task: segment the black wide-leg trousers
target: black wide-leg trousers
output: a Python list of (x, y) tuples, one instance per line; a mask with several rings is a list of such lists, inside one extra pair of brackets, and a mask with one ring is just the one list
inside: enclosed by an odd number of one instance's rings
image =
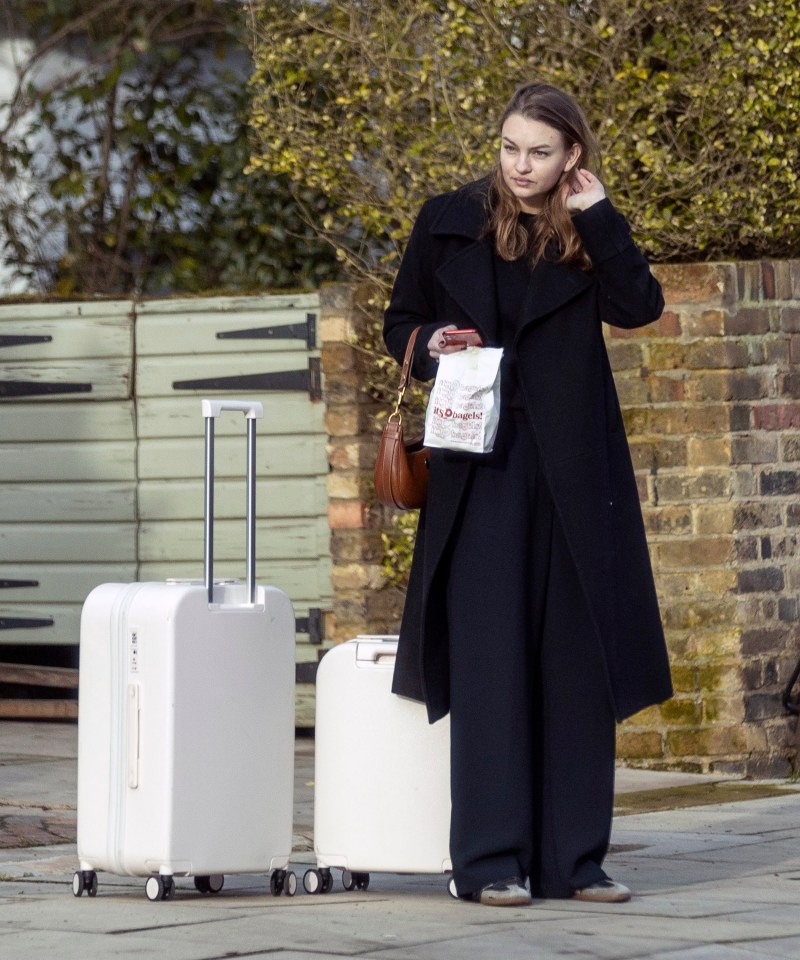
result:
[(532, 432), (522, 412), (506, 410), (493, 453), (474, 465), (450, 553), (446, 600), (450, 634), (452, 799), (451, 852), (458, 895), (467, 895), (488, 884), (514, 876), (530, 878), (533, 895), (561, 899), (606, 876), (601, 867), (609, 844), (613, 805), (615, 722), (598, 639), (544, 476)]

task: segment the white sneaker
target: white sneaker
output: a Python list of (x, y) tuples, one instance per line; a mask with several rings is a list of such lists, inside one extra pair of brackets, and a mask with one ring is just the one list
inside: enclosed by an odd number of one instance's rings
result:
[(614, 881), (609, 878), (605, 878), (594, 883), (585, 888), (575, 891), (573, 899), (587, 902), (604, 903), (628, 902), (631, 898), (631, 890), (624, 885)]
[(513, 877), (491, 884), (472, 894), (471, 899), (483, 905), (496, 906), (523, 906), (530, 905), (532, 901), (531, 895), (526, 883), (520, 877)]

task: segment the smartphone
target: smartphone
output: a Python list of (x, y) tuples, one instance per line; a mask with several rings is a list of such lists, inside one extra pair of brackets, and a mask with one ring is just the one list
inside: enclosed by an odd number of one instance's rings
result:
[(447, 346), (457, 345), (460, 346), (475, 346), (479, 347), (483, 346), (483, 340), (479, 332), (475, 329), (451, 329), (442, 331), (442, 336)]

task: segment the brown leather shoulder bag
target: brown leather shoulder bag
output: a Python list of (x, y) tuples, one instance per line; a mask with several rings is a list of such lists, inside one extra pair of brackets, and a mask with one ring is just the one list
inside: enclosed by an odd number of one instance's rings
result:
[(429, 474), (429, 449), (423, 445), (422, 434), (410, 440), (404, 439), (401, 409), (404, 394), (409, 382), (414, 347), (420, 327), (416, 327), (410, 336), (405, 354), (396, 404), (383, 429), (375, 466), (374, 481), (376, 497), (381, 504), (401, 509), (417, 509), (426, 502)]

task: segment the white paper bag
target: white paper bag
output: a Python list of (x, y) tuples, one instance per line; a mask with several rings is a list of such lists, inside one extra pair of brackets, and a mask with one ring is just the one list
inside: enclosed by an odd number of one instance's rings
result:
[(500, 409), (500, 363), (503, 353), (501, 348), (469, 347), (465, 350), (441, 356), (434, 385), (430, 395), (426, 413), (424, 444), (430, 447), (477, 453), (491, 453), (497, 431)]

